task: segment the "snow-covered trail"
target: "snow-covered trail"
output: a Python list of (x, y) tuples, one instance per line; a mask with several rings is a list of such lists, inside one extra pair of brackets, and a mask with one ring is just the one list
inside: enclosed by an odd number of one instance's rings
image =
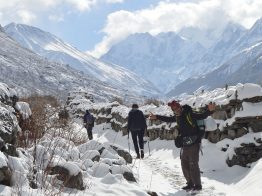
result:
[[(130, 165), (137, 180), (138, 184), (146, 190), (151, 191), (155, 191), (158, 195), (167, 196), (177, 196), (190, 195), (180, 189), (185, 184), (185, 180), (182, 173), (180, 162), (180, 150), (174, 147), (173, 141), (156, 140), (149, 142), (149, 146), (145, 143), (145, 157), (143, 160), (139, 159), (134, 159), (132, 164)], [(196, 195), (209, 196), (222, 196), (227, 195), (242, 196), (241, 192), (232, 187), (229, 183), (224, 183), (212, 177), (211, 170), (205, 169), (201, 177), (203, 188), (203, 190)], [(128, 140), (127, 136), (122, 136), (122, 132), (116, 132), (106, 125), (99, 125), (94, 127), (93, 134), (94, 132), (94, 139), (100, 142), (105, 143), (111, 143), (116, 144), (120, 146), (128, 151), (129, 149), (128, 144)], [(130, 152), (133, 157), (135, 157), (135, 154), (133, 146), (132, 140), (130, 137)], [(149, 153), (148, 146), (150, 149), (150, 156)]]

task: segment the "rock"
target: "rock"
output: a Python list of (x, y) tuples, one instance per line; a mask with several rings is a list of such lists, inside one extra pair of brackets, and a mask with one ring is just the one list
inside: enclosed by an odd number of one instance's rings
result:
[(70, 188), (74, 188), (80, 190), (84, 190), (83, 180), (82, 173), (80, 172), (76, 175), (74, 176), (69, 174), (69, 170), (66, 168), (57, 165), (57, 166), (51, 168), (51, 172), (50, 173), (51, 175), (56, 174), (58, 174), (57, 179), (58, 179), (62, 181), (64, 186)]
[(18, 121), (17, 123), (15, 116), (6, 108), (8, 107), (1, 107), (4, 105), (0, 104), (0, 119), (1, 123), (0, 130), (0, 136), (4, 141), (6, 143), (14, 144), (16, 143), (17, 133), (19, 128), (18, 125)]
[(5, 145), (5, 144), (4, 140), (0, 137), (0, 150), (2, 150), (2, 149)]
[(244, 135), (248, 133), (248, 130), (246, 128), (242, 127), (242, 128), (236, 130), (236, 138), (242, 137)]
[(253, 132), (257, 133), (255, 132), (261, 132), (262, 128), (262, 121), (260, 122), (251, 122), (249, 125), (253, 131)]
[(243, 167), (245, 167), (250, 163), (252, 163), (262, 158), (262, 145), (258, 146), (257, 147), (254, 143), (250, 143), (246, 144), (242, 143), (241, 146), (243, 147), (236, 148), (235, 151), (236, 154), (234, 155), (233, 156), (231, 160), (227, 159), (226, 162), (228, 165), (230, 167), (234, 165), (239, 165)]
[(208, 134), (207, 138), (210, 142), (215, 143), (217, 143), (220, 139), (220, 131), (218, 130), (213, 131), (207, 132)]
[(2, 166), (4, 167), (0, 168), (0, 184), (7, 185), (5, 186), (10, 186), (11, 184), (11, 177), (12, 175), (10, 169), (6, 166)]
[(148, 191), (147, 190), (148, 195), (153, 196), (158, 196), (156, 192)]
[(229, 139), (235, 139), (236, 137), (236, 131), (234, 130), (228, 130), (228, 135)]
[(221, 132), (220, 137), (220, 141), (226, 138), (228, 138), (228, 136), (225, 132)]
[(122, 149), (120, 149), (120, 148), (113, 145), (110, 146), (117, 152), (119, 156), (123, 157), (127, 163), (132, 163), (132, 157), (130, 153)]
[(97, 155), (95, 156), (91, 159), (94, 163), (95, 161), (99, 162), (100, 158), (100, 157), (101, 156)]
[(217, 111), (212, 114), (212, 118), (219, 120), (226, 120), (228, 117), (226, 111), (222, 110), (221, 111)]
[(6, 144), (2, 149), (2, 153), (3, 152), (11, 156), (18, 157), (18, 152), (17, 154), (16, 147), (14, 145), (10, 144)]
[(262, 138), (258, 138), (257, 140), (256, 138), (256, 142), (262, 144)]
[(129, 172), (125, 172), (124, 171), (123, 176), (127, 181), (134, 182), (136, 182), (136, 178), (135, 180), (133, 173)]

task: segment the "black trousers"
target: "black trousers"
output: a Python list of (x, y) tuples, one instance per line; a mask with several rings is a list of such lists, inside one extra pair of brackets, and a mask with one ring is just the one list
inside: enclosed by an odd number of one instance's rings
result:
[[(143, 139), (144, 135), (144, 130), (140, 130), (136, 131), (131, 131), (131, 134), (135, 150), (137, 154), (141, 154), (139, 152), (139, 147), (140, 147), (141, 150), (145, 149), (144, 148), (144, 143)], [(138, 143), (139, 141), (139, 146), (138, 148)]]
[(93, 139), (92, 128), (94, 127), (90, 126), (87, 125), (86, 127), (89, 140), (92, 140)]

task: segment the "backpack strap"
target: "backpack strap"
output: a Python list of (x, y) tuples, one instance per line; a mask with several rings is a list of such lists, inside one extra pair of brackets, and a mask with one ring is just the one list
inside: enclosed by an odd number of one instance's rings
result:
[(189, 124), (193, 127), (195, 127), (195, 123), (194, 125), (191, 115), (191, 113), (189, 113), (186, 115), (186, 119)]

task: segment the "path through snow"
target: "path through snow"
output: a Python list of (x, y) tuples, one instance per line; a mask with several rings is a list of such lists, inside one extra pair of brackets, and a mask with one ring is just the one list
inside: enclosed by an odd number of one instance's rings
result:
[[(153, 191), (162, 196), (175, 196), (192, 195), (180, 189), (185, 185), (185, 180), (183, 176), (180, 164), (179, 149), (175, 148), (172, 141), (160, 140), (150, 141), (151, 154), (149, 157), (148, 148), (148, 144), (145, 145), (145, 158), (142, 160), (138, 159), (133, 161), (130, 165), (136, 178), (138, 183), (146, 190)], [(203, 190), (196, 195), (205, 196), (209, 196), (242, 195), (240, 192), (234, 189), (229, 185), (211, 178), (201, 176), (203, 186)], [(112, 143), (116, 144), (120, 146), (128, 151), (128, 140), (127, 136), (122, 136), (122, 132), (116, 132), (107, 127), (104, 127), (101, 125), (95, 127), (94, 132), (94, 139), (100, 142), (105, 143)], [(135, 156), (132, 141), (130, 138), (131, 155)]]

